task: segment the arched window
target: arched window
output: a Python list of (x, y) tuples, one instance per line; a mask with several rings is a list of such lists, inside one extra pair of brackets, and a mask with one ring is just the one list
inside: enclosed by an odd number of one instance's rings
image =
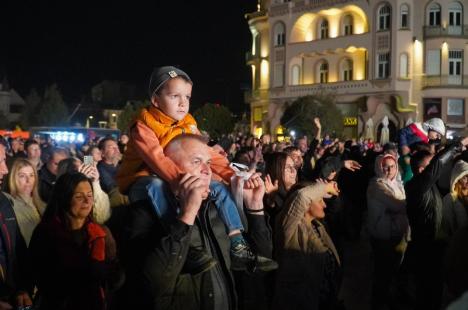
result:
[(378, 11), (378, 30), (387, 30), (390, 28), (391, 22), (391, 7), (387, 4), (385, 4), (380, 7)]
[(344, 81), (349, 81), (353, 80), (353, 61), (350, 59), (345, 59), (341, 62), (340, 66), (340, 70), (341, 80)]
[(285, 43), (285, 27), (283, 23), (277, 23), (274, 27), (274, 45), (277, 46), (283, 46)]
[(439, 4), (438, 3), (434, 3), (429, 6), (429, 21), (428, 19), (429, 26), (440, 26), (441, 24), (441, 8)]
[(325, 39), (329, 37), (329, 24), (327, 20), (325, 19), (324, 19), (320, 22), (319, 31), (320, 29), (319, 35), (320, 39)]
[(401, 55), (400, 53), (400, 78), (405, 78), (405, 79), (409, 77), (408, 59), (408, 55), (406, 53), (402, 53)]
[(293, 65), (291, 71), (291, 84), (294, 85), (299, 85), (301, 82), (301, 67), (298, 65)]
[(324, 60), (319, 64), (318, 69), (319, 82), (322, 83), (328, 83), (328, 80), (329, 66), (327, 61)]
[(452, 2), (449, 6), (449, 34), (458, 35), (462, 34), (462, 23), (463, 9), (462, 5), (458, 2)]
[(400, 8), (400, 28), (409, 28), (410, 26), (409, 7), (407, 4), (402, 4)]
[(346, 15), (343, 19), (343, 34), (346, 35), (352, 35), (353, 33), (353, 17), (350, 15)]

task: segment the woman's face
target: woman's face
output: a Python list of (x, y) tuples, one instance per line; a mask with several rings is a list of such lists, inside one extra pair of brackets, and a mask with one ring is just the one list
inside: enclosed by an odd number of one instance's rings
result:
[(81, 181), (76, 187), (73, 194), (71, 202), (70, 210), (69, 212), (71, 217), (77, 219), (85, 219), (91, 213), (92, 207), (94, 203), (93, 192), (90, 183), (87, 181)]
[(385, 158), (382, 163), (382, 168), (384, 177), (387, 179), (393, 180), (395, 178), (397, 171), (396, 163), (393, 159), (389, 158)]
[(16, 178), (16, 184), (19, 194), (23, 196), (31, 196), (34, 186), (36, 180), (33, 168), (30, 166), (25, 166), (21, 168), (17, 171)]
[(314, 219), (322, 219), (325, 217), (325, 213), (324, 210), (326, 207), (326, 205), (323, 199), (321, 199), (317, 201), (312, 201), (307, 212), (307, 216), (308, 215)]
[(283, 173), (284, 178), (283, 181), (287, 190), (289, 190), (296, 182), (297, 176), (297, 172), (293, 159), (288, 156), (286, 160), (285, 167)]
[(459, 183), (461, 189), (464, 190), (468, 190), (468, 175), (465, 175), (465, 176), (461, 178), (458, 182), (458, 185)]

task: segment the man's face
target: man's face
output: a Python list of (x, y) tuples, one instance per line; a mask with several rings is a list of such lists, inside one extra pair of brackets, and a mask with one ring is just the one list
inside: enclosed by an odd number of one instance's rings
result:
[(104, 145), (104, 147), (102, 153), (102, 157), (107, 161), (111, 162), (115, 162), (119, 160), (121, 155), (118, 145), (115, 141), (109, 140)]
[(68, 157), (64, 154), (58, 153), (54, 153), (50, 159), (47, 164), (47, 168), (53, 175), (57, 175), (58, 165), (60, 161), (67, 158)]
[(302, 167), (303, 161), (302, 155), (300, 150), (296, 150), (291, 152), (290, 156), (294, 162), (294, 165), (297, 170), (298, 170)]
[(4, 176), (8, 174), (8, 169), (6, 163), (6, 156), (5, 147), (2, 145), (0, 145), (0, 183), (1, 185)]
[(308, 149), (307, 145), (307, 141), (306, 140), (302, 138), (303, 139), (299, 139), (297, 143), (298, 148), (299, 148), (302, 153), (306, 153), (307, 149)]
[(167, 115), (177, 121), (182, 120), (187, 114), (189, 110), (191, 94), (192, 90), (192, 84), (186, 81), (182, 78), (174, 78), (167, 81), (162, 87), (163, 87), (158, 95), (153, 96), (152, 101), (153, 105), (158, 108)]
[(26, 149), (28, 159), (33, 160), (38, 160), (41, 156), (41, 150), (38, 144), (32, 144), (28, 146), (27, 151)]
[(192, 175), (200, 178), (203, 182), (203, 184), (208, 190), (211, 179), (212, 172), (210, 167), (211, 163), (211, 158), (208, 146), (199, 141), (195, 140), (187, 140), (183, 142), (182, 146), (179, 150), (177, 156), (174, 156), (174, 161), (183, 171)]

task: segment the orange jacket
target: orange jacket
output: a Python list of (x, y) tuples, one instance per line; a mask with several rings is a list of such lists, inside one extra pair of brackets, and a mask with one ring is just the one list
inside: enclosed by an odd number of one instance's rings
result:
[[(131, 185), (138, 177), (156, 174), (163, 179), (171, 183), (178, 181), (180, 173), (182, 173), (172, 160), (164, 155), (163, 149), (172, 139), (178, 135), (186, 133), (200, 134), (197, 127), (195, 119), (188, 113), (180, 122), (174, 120), (155, 107), (151, 106), (142, 110), (138, 116), (130, 131), (130, 138), (116, 177), (117, 183), (121, 192), (126, 193)], [(227, 159), (212, 149), (211, 155), (212, 159), (211, 167), (214, 173), (214, 179), (217, 175), (227, 182), (229, 182), (233, 172), (229, 167), (229, 163)]]

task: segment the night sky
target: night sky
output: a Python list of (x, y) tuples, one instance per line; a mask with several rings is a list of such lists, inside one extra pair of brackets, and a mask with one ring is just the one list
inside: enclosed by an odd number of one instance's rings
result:
[(140, 1), (109, 2), (105, 4), (90, 4), (83, 2), (61, 1), (55, 4), (40, 4), (35, 1), (27, 5), (19, 1), (10, 8), (4, 8), (2, 18), (9, 35), (8, 42), (3, 41), (1, 50), (7, 54), (0, 59), (0, 68), (7, 73), (9, 85), (25, 97), (33, 87), (41, 91), (47, 85), (57, 81), (67, 103), (71, 105), (90, 93), (90, 88), (105, 79), (128, 81), (146, 90), (148, 79), (153, 67), (163, 65), (177, 65), (187, 72), (194, 82), (192, 106), (207, 102), (216, 102), (227, 105), (236, 112), (245, 110), (241, 88), (250, 86), (250, 70), (245, 64), (245, 53), (251, 47), (251, 37), (244, 14), (255, 10), (257, 0), (217, 1), (168, 1)]

